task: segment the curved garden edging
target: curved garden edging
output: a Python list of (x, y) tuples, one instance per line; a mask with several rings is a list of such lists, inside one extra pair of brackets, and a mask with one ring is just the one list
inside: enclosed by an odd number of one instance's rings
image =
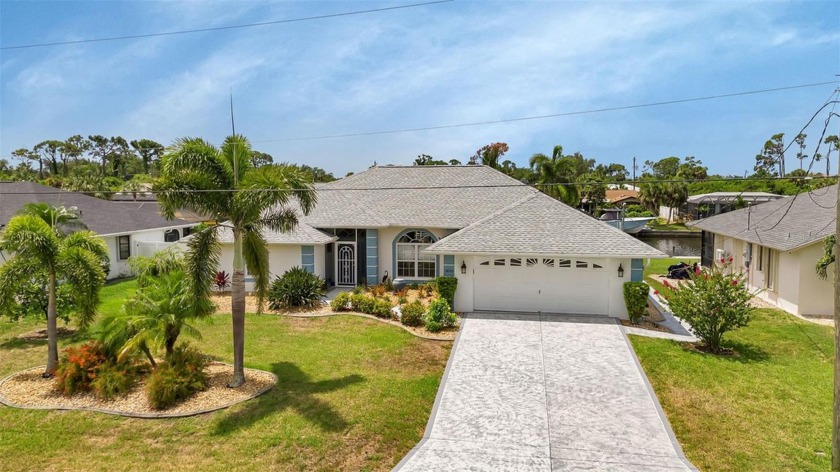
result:
[(280, 313), (279, 316), (286, 316), (296, 318), (316, 318), (336, 316), (349, 315), (367, 318), (381, 322), (390, 325), (398, 327), (419, 338), (428, 340), (439, 341), (454, 341), (454, 337), (450, 338), (429, 336), (416, 333), (409, 328), (394, 320), (380, 318), (375, 316), (356, 312), (346, 311), (337, 312), (318, 314), (300, 314)]
[[(189, 417), (225, 409), (240, 403), (251, 400), (267, 392), (276, 386), (278, 378), (274, 373), (258, 369), (245, 368), (246, 371), (253, 371), (268, 374), (275, 379), (272, 383), (245, 397), (237, 400), (213, 407), (190, 411), (174, 413), (145, 413), (114, 410), (103, 408), (82, 406), (60, 405), (20, 405), (8, 399), (0, 391), (0, 403), (10, 407), (31, 410), (90, 411), (132, 418), (151, 419)], [(44, 366), (38, 366), (13, 373), (0, 380), (0, 389), (10, 379), (22, 373), (33, 370), (46, 368)], [(232, 366), (231, 364), (218, 362), (223, 365)]]

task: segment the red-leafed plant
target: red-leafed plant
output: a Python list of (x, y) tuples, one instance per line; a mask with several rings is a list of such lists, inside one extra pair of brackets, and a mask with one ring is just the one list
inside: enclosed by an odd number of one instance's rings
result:
[(213, 285), (215, 286), (218, 291), (223, 291), (230, 286), (230, 275), (224, 271), (218, 271), (215, 276), (213, 281)]
[(106, 362), (107, 358), (103, 347), (98, 342), (90, 342), (78, 347), (67, 348), (55, 373), (55, 388), (64, 395), (72, 395), (78, 392), (90, 390), (91, 384), (96, 377), (97, 368)]

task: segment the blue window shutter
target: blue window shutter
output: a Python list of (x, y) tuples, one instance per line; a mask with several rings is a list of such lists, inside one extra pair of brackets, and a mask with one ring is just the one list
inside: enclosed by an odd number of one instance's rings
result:
[(444, 255), (443, 260), (443, 276), (453, 277), (455, 274), (455, 259), (454, 255)]
[(308, 245), (305, 246), (301, 246), (301, 267), (308, 272), (313, 273), (315, 272), (314, 253), (314, 246)]
[(366, 229), (366, 277), (368, 285), (374, 285), (379, 283), (378, 278), (378, 229)]
[(642, 259), (631, 259), (631, 281), (637, 282), (638, 281), (643, 281), (643, 275), (644, 265)]

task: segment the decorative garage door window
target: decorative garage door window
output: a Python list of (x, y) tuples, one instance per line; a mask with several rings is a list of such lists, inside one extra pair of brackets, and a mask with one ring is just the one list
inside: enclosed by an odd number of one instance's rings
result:
[(419, 230), (407, 232), (399, 238), (396, 244), (397, 274), (398, 277), (420, 278), (434, 278), (436, 271), (435, 265), (436, 259), (434, 255), (423, 254), (422, 250), (428, 247), (435, 242), (434, 236), (430, 232)]
[(590, 261), (569, 259), (541, 258), (510, 258), (508, 259), (496, 258), (479, 261), (479, 266), (490, 267), (540, 267), (546, 267), (564, 269), (603, 269), (602, 265)]

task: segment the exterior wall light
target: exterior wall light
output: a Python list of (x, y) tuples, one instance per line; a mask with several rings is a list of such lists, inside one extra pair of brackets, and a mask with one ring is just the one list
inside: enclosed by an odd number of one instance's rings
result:
[(624, 270), (621, 263), (620, 262), (618, 269), (618, 276), (619, 278), (623, 278), (624, 276)]
[(460, 266), (461, 272), (462, 274), (466, 274), (467, 267), (464, 260), (463, 262), (462, 260), (461, 268)]

